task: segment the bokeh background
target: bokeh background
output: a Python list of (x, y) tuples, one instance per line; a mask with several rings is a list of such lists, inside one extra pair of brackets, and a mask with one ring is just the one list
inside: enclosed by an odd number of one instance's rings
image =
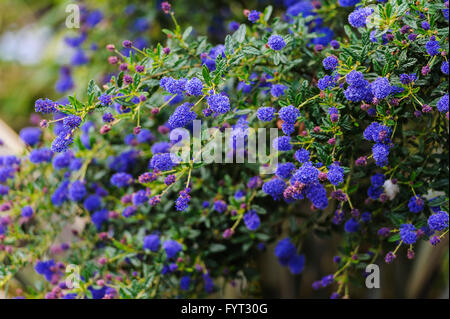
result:
[[(171, 26), (170, 18), (160, 10), (160, 1), (102, 0), (91, 1), (33, 0), (0, 0), (0, 141), (0, 153), (19, 153), (22, 146), (16, 134), (24, 127), (39, 124), (39, 117), (33, 113), (34, 101), (41, 97), (48, 97), (56, 101), (74, 93), (82, 99), (89, 79), (93, 79), (98, 83), (107, 82), (114, 68), (106, 62), (109, 55), (105, 47), (109, 42), (119, 46), (124, 39), (131, 39), (137, 47), (148, 47), (164, 41), (165, 35), (162, 30)], [(381, 289), (355, 288), (352, 296), (362, 298), (449, 298), (449, 272), (448, 237), (435, 249), (424, 241), (419, 245), (414, 262), (401, 255), (392, 265), (383, 265), (381, 272)], [(308, 258), (307, 263), (316, 267), (307, 267), (302, 275), (295, 277), (279, 265), (270, 253), (274, 247), (269, 247), (267, 253), (261, 256), (257, 266), (261, 274), (261, 288), (264, 296), (276, 298), (294, 298), (300, 296), (314, 298), (328, 298), (331, 292), (327, 290), (313, 291), (311, 285), (313, 281), (336, 270), (332, 262), (339, 238), (326, 238), (312, 237), (305, 242), (304, 251)], [(182, 28), (191, 25), (198, 34), (207, 34), (212, 43), (221, 43), (229, 30), (230, 21), (244, 22), (242, 11), (247, 8), (262, 10), (268, 3), (274, 7), (275, 15), (286, 10), (296, 0), (263, 0), (259, 1), (211, 0), (176, 0), (171, 2)], [(65, 10), (68, 4), (79, 4), (82, 9), (82, 17), (89, 27), (84, 29), (68, 29), (65, 24), (67, 14)], [(230, 288), (223, 297), (240, 297), (239, 290)], [(22, 279), (24, 283), (33, 284), (33, 271)]]

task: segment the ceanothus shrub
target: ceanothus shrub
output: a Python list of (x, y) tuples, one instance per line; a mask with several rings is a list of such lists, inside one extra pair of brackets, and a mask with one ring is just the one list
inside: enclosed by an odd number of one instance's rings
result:
[[(349, 297), (350, 282), (364, 280), (361, 268), (378, 260), (392, 263), (399, 254), (414, 258), (415, 245), (422, 240), (436, 246), (448, 232), (448, 1), (352, 1), (294, 2), (281, 17), (271, 17), (272, 8), (245, 10), (241, 25), (234, 22), (223, 44), (211, 45), (205, 36), (194, 36), (192, 27), (182, 30), (169, 3), (164, 2), (161, 9), (174, 20), (174, 30), (163, 30), (168, 40), (153, 47), (138, 47), (130, 40), (108, 45), (109, 61), (118, 71), (102, 89), (90, 80), (85, 101), (70, 95), (64, 102), (45, 98), (37, 99), (34, 110), (42, 115), (41, 129), (26, 129), (19, 134), (29, 147), (23, 157), (0, 157), (0, 195), (2, 200), (0, 219), (0, 288), (22, 268), (31, 264), (46, 282), (42, 290), (24, 290), (24, 296), (54, 298), (117, 298), (200, 297), (219, 291), (218, 278), (232, 281), (253, 267), (255, 258), (270, 242), (274, 244), (273, 256), (295, 276), (312, 265), (300, 248), (304, 239), (318, 231), (340, 234), (341, 246), (335, 257), (336, 272), (317, 279), (312, 288), (334, 286), (331, 298)], [(249, 138), (249, 128), (279, 128), (279, 137), (273, 141), (279, 161), (274, 174), (261, 174), (257, 163), (216, 164), (193, 161), (181, 161), (169, 149), (179, 141), (169, 138), (175, 128), (192, 128), (193, 120), (202, 120), (203, 128), (233, 128), (230, 140), (224, 142), (237, 153), (236, 137)], [(80, 266), (81, 281), (78, 287), (68, 287), (65, 281), (66, 265)], [(288, 234), (281, 232), (281, 222), (295, 216), (308, 228), (293, 224)], [(71, 227), (73, 234), (69, 242), (58, 241), (60, 232)], [(331, 29), (321, 17), (332, 14), (337, 22)], [(250, 271), (245, 273), (249, 280), (258, 280)]]

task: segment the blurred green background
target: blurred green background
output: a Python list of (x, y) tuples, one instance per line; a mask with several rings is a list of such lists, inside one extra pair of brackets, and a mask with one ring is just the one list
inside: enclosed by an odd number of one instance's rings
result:
[[(115, 68), (107, 65), (107, 58), (110, 54), (105, 48), (106, 44), (112, 43), (119, 47), (122, 41), (126, 39), (144, 41), (148, 47), (164, 41), (165, 35), (160, 29), (172, 27), (171, 19), (160, 10), (160, 1), (102, 0), (71, 1), (55, 0), (1, 0), (0, 5), (0, 118), (17, 131), (30, 124), (30, 116), (33, 111), (35, 99), (46, 97), (57, 100), (75, 92), (80, 98), (84, 93), (86, 83), (92, 78), (101, 83)], [(186, 1), (176, 0), (171, 3), (181, 27), (191, 25), (198, 34), (207, 34), (213, 43), (220, 43), (228, 32), (228, 23), (235, 17), (244, 18), (242, 12), (244, 8), (262, 8), (272, 2), (280, 11), (284, 8), (281, 1), (240, 1), (230, 0), (212, 1), (204, 0)], [(80, 35), (80, 29), (70, 29), (65, 26), (65, 20), (68, 15), (65, 11), (68, 4), (76, 4), (90, 12), (100, 10), (102, 18), (100, 22), (87, 31), (87, 39), (80, 45), (89, 60), (88, 64), (72, 67), (71, 58), (76, 50), (65, 43), (65, 37), (76, 37)], [(61, 66), (70, 66), (75, 88), (62, 93), (54, 89), (60, 75)]]

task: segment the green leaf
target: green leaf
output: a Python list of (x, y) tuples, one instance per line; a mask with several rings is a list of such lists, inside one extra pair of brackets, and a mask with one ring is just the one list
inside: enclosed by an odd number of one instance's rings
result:
[(401, 238), (399, 233), (393, 235), (387, 240), (390, 242), (396, 242), (400, 240)]
[(266, 7), (264, 11), (264, 20), (267, 22), (269, 20), (273, 10), (273, 7), (270, 5)]
[(226, 246), (221, 244), (214, 243), (210, 245), (209, 251), (214, 253), (219, 252), (226, 250)]
[(237, 31), (233, 34), (233, 36), (238, 43), (240, 43), (244, 42), (246, 33), (246, 26), (245, 24), (241, 24)]
[(228, 56), (233, 52), (234, 46), (233, 38), (229, 35), (227, 35), (225, 39), (225, 54)]
[(192, 25), (191, 27), (190, 25), (184, 32), (182, 36), (183, 40), (187, 39), (187, 38), (191, 33), (193, 29)]
[(260, 50), (257, 49), (257, 48), (250, 46), (245, 46), (242, 50), (244, 53), (252, 55), (260, 55)]
[(205, 83), (209, 86), (213, 85), (212, 84), (210, 74), (210, 72), (207, 66), (205, 65), (203, 65), (202, 69), (202, 73)]
[(88, 84), (87, 93), (89, 95), (93, 94), (96, 97), (100, 96), (101, 92), (101, 89), (96, 85), (95, 81), (91, 79)]

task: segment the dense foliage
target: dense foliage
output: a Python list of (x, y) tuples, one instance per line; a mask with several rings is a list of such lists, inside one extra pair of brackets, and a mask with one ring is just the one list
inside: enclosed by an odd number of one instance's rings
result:
[[(81, 101), (74, 95), (56, 102), (45, 97), (36, 101), (35, 110), (43, 116), (40, 127), (21, 130), (21, 137), (29, 147), (24, 157), (0, 157), (0, 287), (4, 287), (22, 268), (31, 263), (47, 282), (39, 289), (25, 287), (25, 297), (68, 298), (129, 298), (202, 297), (221, 289), (220, 283), (244, 277), (252, 283), (259, 278), (254, 270), (255, 257), (270, 243), (275, 242), (274, 256), (296, 276), (306, 267), (314, 267), (301, 250), (304, 239), (313, 234), (344, 234), (335, 258), (336, 272), (319, 279), (313, 284), (314, 289), (334, 285), (333, 298), (350, 297), (351, 282), (364, 282), (364, 267), (381, 259), (390, 264), (401, 253), (413, 259), (416, 242), (425, 240), (436, 246), (448, 232), (448, 2), (434, 1), (288, 1), (285, 15), (272, 17), (272, 7), (244, 11), (247, 23), (233, 22), (223, 44), (212, 45), (205, 36), (194, 36), (193, 27), (182, 30), (169, 3), (163, 2), (160, 9), (173, 20), (174, 28), (163, 30), (168, 41), (150, 48), (129, 40), (107, 45), (108, 63), (118, 70), (103, 87), (91, 80), (87, 85), (87, 98)], [(208, 163), (197, 161), (199, 154), (192, 153), (189, 160), (178, 164), (168, 150), (180, 140), (168, 138), (177, 127), (191, 130), (193, 120), (202, 120), (202, 130), (232, 128), (223, 144), (229, 146), (225, 159), (250, 145), (235, 142), (239, 137), (248, 142), (254, 129), (279, 127), (280, 138), (269, 142), (276, 149), (279, 163), (274, 174), (261, 174), (259, 163)], [(69, 288), (65, 281), (67, 264), (81, 267), (81, 286)], [(205, 147), (212, 136), (201, 141), (188, 139), (189, 144), (202, 143)], [(251, 285), (247, 295), (261, 296)], [(70, 229), (70, 240), (60, 235)]]

